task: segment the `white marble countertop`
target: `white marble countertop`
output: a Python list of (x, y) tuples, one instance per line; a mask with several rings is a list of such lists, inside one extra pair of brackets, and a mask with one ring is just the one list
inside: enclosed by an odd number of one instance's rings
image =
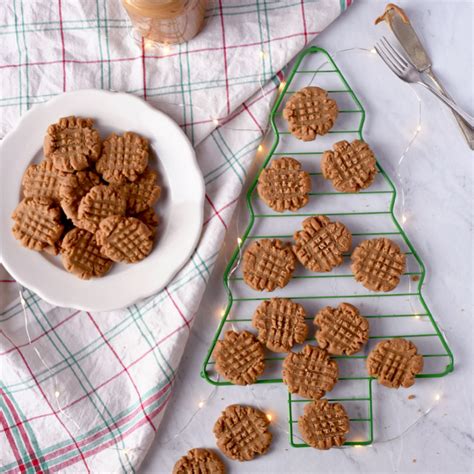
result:
[[(423, 291), (436, 319), (444, 331), (455, 358), (455, 371), (443, 378), (421, 380), (402, 397), (375, 389), (375, 441), (372, 446), (319, 452), (314, 449), (292, 449), (288, 443), (286, 390), (283, 386), (223, 387), (216, 390), (200, 377), (200, 367), (218, 323), (218, 315), (226, 302), (222, 284), (222, 271), (240, 230), (243, 210), (235, 221), (200, 308), (180, 366), (174, 394), (159, 432), (141, 469), (145, 473), (169, 473), (177, 459), (192, 447), (215, 447), (212, 427), (221, 410), (231, 403), (240, 402), (266, 407), (273, 414), (272, 429), (274, 439), (270, 453), (246, 464), (225, 460), (229, 473), (280, 472), (300, 473), (307, 472), (429, 472), (450, 473), (473, 472), (473, 321), (472, 317), (473, 269), (473, 172), (474, 154), (468, 148), (449, 110), (423, 90), (415, 89), (421, 100), (421, 131), (399, 166), (399, 161), (418, 124), (418, 101), (413, 89), (393, 76), (375, 55), (365, 52), (337, 52), (347, 48), (370, 48), (382, 34), (389, 35), (385, 25), (373, 26), (373, 19), (383, 11), (385, 1), (357, 0), (354, 6), (313, 42), (332, 53), (367, 110), (368, 119), (364, 129), (365, 139), (372, 144), (383, 167), (405, 192), (405, 204), (398, 203), (398, 213), (407, 217), (404, 227), (411, 241), (427, 265), (428, 275)], [(454, 98), (472, 114), (473, 110), (473, 2), (458, 0), (424, 0), (416, 2), (403, 1), (397, 2), (409, 11), (410, 17), (432, 57), (434, 69)], [(207, 399), (211, 397), (199, 411), (198, 402)], [(407, 394), (415, 394), (415, 400), (408, 400)]]

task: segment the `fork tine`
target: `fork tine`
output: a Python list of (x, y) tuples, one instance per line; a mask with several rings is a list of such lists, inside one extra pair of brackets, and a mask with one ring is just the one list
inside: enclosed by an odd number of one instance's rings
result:
[(382, 39), (390, 51), (392, 51), (400, 61), (405, 67), (412, 63), (405, 57), (389, 42), (385, 36), (383, 36)]
[(394, 61), (396, 61), (399, 66), (404, 70), (410, 65), (408, 63), (400, 54), (391, 44), (385, 37), (382, 37), (381, 43), (390, 56), (392, 57)]
[(393, 63), (391, 59), (384, 50), (382, 50), (379, 43), (376, 43), (374, 47), (376, 51), (381, 58), (390, 70), (396, 75), (400, 77), (401, 77), (401, 72), (397, 66)]

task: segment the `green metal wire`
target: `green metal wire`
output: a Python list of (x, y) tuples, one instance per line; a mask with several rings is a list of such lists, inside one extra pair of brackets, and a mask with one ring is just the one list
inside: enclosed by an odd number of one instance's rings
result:
[[(254, 198), (259, 174), (267, 165), (273, 156), (289, 155), (319, 155), (323, 152), (301, 152), (281, 153), (275, 151), (280, 141), (280, 135), (286, 135), (290, 132), (278, 130), (275, 119), (280, 116), (279, 108), (285, 95), (296, 92), (289, 88), (296, 73), (303, 74), (314, 74), (313, 79), (318, 74), (337, 74), (345, 88), (341, 89), (328, 90), (329, 93), (348, 93), (358, 107), (354, 109), (344, 109), (339, 112), (360, 114), (359, 126), (357, 130), (344, 130), (332, 131), (328, 133), (355, 133), (363, 141), (362, 131), (365, 120), (365, 110), (332, 58), (325, 50), (317, 47), (311, 47), (302, 52), (298, 57), (285, 85), (271, 112), (271, 125), (275, 138), (270, 151), (259, 172), (253, 181), (246, 195), (246, 201), (249, 213), (249, 223), (241, 239), (243, 244), (248, 239), (273, 238), (288, 239), (292, 235), (249, 235), (254, 225), (256, 219), (302, 217), (311, 216), (315, 214), (295, 213), (282, 215), (261, 213), (255, 213), (252, 204)], [(370, 335), (373, 340), (396, 337), (419, 338), (437, 337), (443, 346), (445, 353), (422, 354), (426, 358), (446, 358), (446, 367), (438, 372), (417, 374), (417, 378), (441, 377), (453, 371), (454, 367), (454, 357), (445, 339), (437, 325), (422, 295), (421, 291), (426, 273), (424, 264), (396, 219), (393, 211), (397, 195), (395, 186), (381, 166), (377, 163), (377, 168), (390, 188), (390, 191), (362, 191), (356, 195), (384, 194), (391, 195), (388, 211), (384, 210), (365, 212), (323, 213), (329, 216), (370, 215), (389, 215), (397, 231), (353, 233), (352, 236), (393, 235), (400, 236), (410, 250), (404, 254), (413, 256), (421, 270), (406, 272), (406, 276), (419, 276), (416, 292), (377, 294), (377, 298), (404, 297), (417, 297), (423, 308), (423, 312), (412, 313), (363, 315), (367, 318), (383, 320), (390, 318), (422, 318), (431, 322), (433, 332), (417, 334)], [(231, 281), (242, 281), (241, 277), (230, 276), (238, 260), (241, 249), (237, 245), (223, 274), (224, 285), (227, 295), (227, 305), (203, 363), (201, 376), (213, 385), (226, 386), (232, 383), (212, 378), (210, 372), (215, 364), (211, 359), (214, 347), (226, 323), (251, 323), (251, 315), (246, 315), (227, 319), (234, 302), (255, 301), (263, 301), (268, 297), (234, 298), (229, 285)], [(367, 404), (368, 414), (367, 418), (352, 418), (351, 422), (367, 424), (367, 438), (344, 443), (349, 446), (372, 444), (374, 438), (372, 385), (373, 379), (367, 376), (339, 377), (339, 381), (367, 381), (367, 395), (362, 397), (329, 399), (330, 401), (353, 402), (363, 402)], [(294, 418), (293, 404), (308, 403), (308, 400), (296, 399), (289, 393), (288, 400), (289, 436), (291, 445), (298, 448), (307, 446), (295, 433), (293, 426), (298, 422)], [(312, 54), (322, 54), (333, 67), (329, 70), (298, 70), (305, 56)], [(363, 298), (372, 298), (373, 294), (310, 295), (290, 297), (294, 300), (305, 300)], [(349, 278), (353, 275), (314, 275), (309, 276), (294, 276), (293, 279), (324, 278)], [(260, 378), (256, 384), (282, 383), (282, 378)], [(336, 356), (335, 359), (364, 360), (368, 356), (362, 355)], [(313, 192), (312, 196), (324, 195), (337, 196), (348, 193), (332, 192)], [(273, 356), (265, 358), (268, 363), (281, 363), (283, 356)], [(322, 173), (308, 173), (313, 176), (320, 176)]]

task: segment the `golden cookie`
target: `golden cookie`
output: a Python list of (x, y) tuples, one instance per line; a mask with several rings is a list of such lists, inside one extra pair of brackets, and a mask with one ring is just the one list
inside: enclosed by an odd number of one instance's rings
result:
[(367, 343), (369, 336), (369, 325), (368, 320), (361, 316), (358, 309), (354, 306), (348, 303), (342, 303), (336, 308), (328, 306), (320, 310), (316, 316), (314, 322), (319, 328), (316, 333), (316, 337), (319, 347), (327, 350), (330, 354), (341, 355), (351, 355), (360, 351), (363, 345)]
[(43, 160), (39, 165), (31, 164), (26, 170), (22, 180), (23, 192), (24, 196), (28, 198), (46, 198), (58, 202), (60, 195), (60, 186), (69, 175), (56, 169), (51, 160)]
[(85, 169), (93, 162), (99, 158), (101, 147), (99, 132), (93, 128), (93, 120), (88, 118), (83, 118), (71, 116), (62, 118), (57, 123), (49, 126), (44, 141), (44, 155), (53, 162), (55, 168), (65, 172), (71, 172)]
[(97, 242), (101, 247), (102, 254), (107, 257), (116, 262), (135, 263), (143, 259), (150, 254), (153, 246), (153, 242), (152, 233), (148, 227), (137, 218), (129, 217), (123, 217), (115, 215), (102, 220), (99, 225), (99, 229), (96, 233)]
[(257, 190), (260, 197), (269, 207), (278, 212), (288, 211), (295, 211), (306, 205), (309, 199), (308, 194), (311, 190), (311, 179), (309, 174), (301, 169), (301, 165), (299, 161), (289, 157), (282, 157), (271, 161), (270, 166), (262, 170), (258, 180)]
[(289, 392), (297, 394), (304, 397), (316, 400), (322, 398), (328, 391), (332, 390), (338, 380), (338, 367), (336, 361), (331, 359), (325, 350), (315, 346), (310, 345), (306, 345), (300, 353), (290, 352), (283, 362), (283, 381), (288, 387)]
[(215, 435), (218, 448), (228, 457), (233, 460), (246, 461), (253, 459), (258, 454), (264, 454), (268, 449), (272, 440), (272, 435), (268, 430), (269, 421), (264, 413), (257, 409), (248, 406), (236, 405), (231, 405), (226, 408), (216, 422), (213, 431)]
[(304, 441), (309, 445), (317, 449), (324, 450), (343, 445), (345, 441), (345, 436), (349, 431), (350, 425), (349, 418), (343, 406), (339, 403), (329, 403), (327, 399), (322, 399), (306, 404), (303, 415), (299, 417), (298, 424), (299, 430)]
[(237, 385), (245, 385), (254, 383), (263, 372), (265, 367), (264, 358), (264, 351), (263, 347), (253, 334), (247, 331), (238, 332), (232, 331), (227, 331), (224, 336), (224, 339), (217, 341), (213, 355), (215, 359), (215, 370), (226, 379)]
[(126, 211), (126, 197), (115, 187), (104, 185), (99, 185), (91, 188), (87, 194), (81, 200), (78, 209), (76, 224), (79, 227), (94, 233), (97, 229), (102, 220), (110, 216), (124, 216)]
[(187, 454), (178, 460), (173, 469), (173, 474), (225, 474), (225, 467), (219, 456), (209, 449), (199, 448), (195, 448), (190, 450), (189, 450)]
[(96, 169), (98, 173), (102, 175), (103, 179), (110, 183), (119, 184), (129, 181), (135, 181), (145, 170), (148, 164), (149, 152), (149, 144), (147, 139), (133, 132), (126, 132), (122, 135), (118, 135), (113, 133), (106, 138), (103, 143), (102, 153), (96, 164)]
[(142, 221), (150, 230), (154, 236), (156, 234), (157, 228), (160, 222), (159, 217), (156, 213), (153, 208), (148, 208), (143, 211), (136, 214), (129, 215), (130, 217), (134, 217)]
[(333, 222), (326, 216), (320, 215), (306, 218), (302, 224), (303, 230), (296, 231), (294, 235), (295, 245), (293, 245), (293, 251), (303, 266), (314, 272), (329, 272), (335, 267), (343, 264), (343, 253), (349, 251), (352, 243), (352, 236), (346, 226), (339, 222)]
[(139, 177), (135, 182), (123, 184), (127, 198), (127, 208), (130, 213), (134, 214), (139, 213), (154, 205), (159, 198), (161, 193), (161, 189), (157, 182), (158, 173), (148, 169), (144, 174)]
[(67, 217), (76, 223), (78, 219), (78, 210), (81, 199), (95, 186), (100, 185), (100, 178), (96, 173), (89, 171), (80, 171), (73, 174), (68, 174), (66, 178), (63, 180), (59, 189), (59, 195), (61, 206)]
[(66, 270), (76, 275), (82, 279), (88, 279), (102, 276), (110, 270), (113, 262), (101, 254), (99, 246), (96, 241), (95, 235), (85, 230), (77, 228), (74, 228), (66, 234), (62, 242), (61, 249), (62, 261)]
[(333, 150), (325, 151), (322, 157), (321, 164), (322, 173), (325, 178), (331, 180), (334, 187), (337, 191), (348, 193), (353, 192), (357, 192), (370, 186), (374, 180), (377, 172), (375, 156), (368, 144), (360, 140), (355, 140), (351, 143), (344, 140), (333, 144)]
[(277, 239), (263, 239), (252, 242), (246, 250), (243, 256), (243, 277), (246, 284), (258, 291), (272, 291), (277, 287), (282, 288), (287, 285), (294, 271), (296, 259), (289, 244), (285, 243)]
[(258, 331), (258, 340), (269, 349), (275, 352), (288, 352), (296, 344), (302, 343), (306, 340), (308, 329), (305, 320), (306, 312), (302, 306), (286, 298), (273, 298), (270, 300), (266, 300), (261, 303), (256, 310), (253, 317), (252, 324)]
[(387, 292), (393, 290), (399, 284), (401, 275), (405, 272), (406, 264), (406, 257), (401, 251), (398, 245), (390, 239), (384, 238), (378, 238), (363, 241), (356, 247), (351, 256), (352, 263), (351, 268), (356, 280), (369, 290)]
[(46, 250), (54, 254), (54, 249), (63, 232), (64, 227), (61, 222), (61, 212), (59, 208), (54, 206), (51, 200), (43, 198), (24, 198), (18, 205), (12, 214), (12, 218), (14, 221), (12, 232), (15, 238), (20, 241), (22, 245), (30, 249), (39, 251)]
[(398, 388), (401, 386), (407, 388), (413, 385), (415, 381), (415, 376), (423, 370), (423, 357), (417, 353), (417, 348), (411, 341), (401, 338), (380, 341), (370, 353), (367, 359), (367, 367), (369, 375), (378, 379), (379, 383), (387, 387), (394, 388)]
[(305, 87), (294, 94), (287, 102), (283, 112), (283, 116), (288, 122), (289, 131), (297, 138), (304, 141), (310, 141), (315, 139), (317, 135), (325, 135), (333, 126), (338, 115), (338, 109), (336, 101), (328, 97), (328, 92), (318, 87)]

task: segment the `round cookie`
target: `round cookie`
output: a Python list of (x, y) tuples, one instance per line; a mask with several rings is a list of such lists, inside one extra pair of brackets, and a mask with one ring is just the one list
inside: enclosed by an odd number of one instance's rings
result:
[(407, 388), (413, 385), (415, 381), (415, 376), (423, 370), (423, 356), (417, 353), (417, 348), (411, 341), (401, 338), (380, 341), (370, 353), (366, 362), (369, 375), (376, 378), (380, 384), (390, 388), (398, 388), (401, 386)]
[(283, 362), (283, 381), (288, 387), (289, 392), (297, 394), (304, 397), (316, 400), (322, 398), (326, 392), (332, 390), (338, 380), (338, 367), (336, 361), (330, 359), (328, 354), (325, 350), (315, 346), (310, 345), (306, 345), (300, 353), (290, 352)]
[(24, 198), (17, 206), (12, 214), (12, 218), (14, 221), (12, 232), (15, 238), (20, 241), (23, 246), (33, 250), (41, 251), (46, 250), (52, 253), (63, 232), (64, 227), (61, 221), (61, 212), (59, 208), (54, 206), (51, 200), (43, 198)]
[(320, 215), (306, 218), (302, 223), (303, 229), (295, 232), (294, 237), (295, 243), (292, 250), (302, 265), (314, 272), (329, 272), (335, 267), (343, 264), (343, 254), (351, 249), (352, 241), (352, 236), (346, 226), (339, 222), (333, 222), (326, 216)]
[(277, 239), (261, 239), (253, 242), (248, 246), (243, 255), (243, 278), (246, 284), (258, 291), (272, 291), (277, 287), (282, 288), (286, 286), (290, 280), (295, 268), (295, 263), (296, 259), (289, 244), (285, 243)]
[(44, 141), (43, 149), (45, 157), (52, 160), (55, 168), (65, 172), (71, 172), (85, 169), (93, 162), (99, 158), (101, 147), (99, 132), (93, 128), (93, 120), (89, 118), (83, 118), (71, 116), (62, 118), (55, 124), (49, 125)]
[(298, 425), (301, 436), (306, 443), (314, 448), (322, 450), (326, 450), (336, 446), (340, 446), (344, 444), (345, 440), (345, 436), (349, 431), (350, 425), (349, 418), (343, 406), (339, 403), (329, 403), (327, 399), (322, 399), (306, 404), (304, 410), (304, 414), (298, 418)]
[(100, 178), (96, 173), (89, 171), (80, 171), (73, 174), (68, 174), (66, 178), (61, 183), (59, 190), (59, 195), (61, 206), (67, 217), (76, 223), (78, 219), (78, 210), (81, 199), (95, 186), (100, 185)]
[(302, 343), (306, 340), (308, 329), (305, 320), (306, 312), (302, 306), (286, 298), (271, 298), (273, 299), (263, 301), (257, 308), (253, 316), (252, 324), (258, 331), (258, 340), (269, 349), (275, 352), (288, 352), (296, 344)]
[(134, 217), (125, 217), (113, 215), (102, 220), (99, 225), (99, 229), (96, 233), (97, 242), (101, 247), (102, 254), (107, 257), (116, 262), (135, 263), (143, 259), (150, 254), (153, 246), (153, 242), (152, 233), (146, 224)]
[(305, 206), (309, 200), (308, 194), (311, 190), (311, 179), (309, 174), (301, 169), (301, 165), (299, 161), (289, 157), (284, 157), (272, 160), (269, 167), (263, 169), (258, 179), (257, 191), (260, 197), (269, 207), (278, 212), (288, 211), (295, 211)]
[(377, 239), (364, 240), (356, 247), (351, 256), (352, 263), (351, 268), (356, 280), (369, 290), (387, 292), (393, 290), (399, 284), (401, 275), (405, 272), (406, 264), (406, 257), (401, 251), (398, 245), (390, 239), (384, 238), (375, 238)]
[(26, 170), (22, 180), (23, 192), (24, 196), (30, 198), (45, 198), (58, 202), (60, 197), (60, 187), (65, 180), (70, 175), (56, 169), (51, 160), (43, 160), (39, 165), (31, 164)]
[(235, 384), (240, 385), (246, 385), (254, 383), (263, 372), (265, 368), (264, 355), (264, 351), (263, 347), (253, 334), (247, 331), (238, 332), (234, 331), (227, 331), (222, 340), (217, 341), (213, 354), (215, 361), (215, 370), (226, 379)]
[(264, 454), (268, 449), (272, 440), (272, 435), (268, 430), (269, 421), (265, 414), (259, 410), (252, 407), (239, 405), (231, 405), (226, 408), (216, 422), (213, 431), (215, 435), (218, 448), (228, 457), (233, 460), (246, 461), (253, 459), (258, 454)]
[(224, 464), (217, 454), (208, 449), (200, 448), (195, 448), (188, 451), (188, 453), (177, 461), (172, 472), (174, 474), (225, 474), (225, 468)]
[(323, 175), (326, 179), (331, 180), (334, 187), (337, 191), (347, 193), (353, 193), (369, 187), (374, 180), (377, 172), (375, 156), (368, 144), (360, 140), (355, 140), (351, 143), (344, 140), (333, 144), (333, 150), (324, 151), (321, 161), (321, 168)]
[(297, 138), (304, 141), (310, 141), (315, 139), (317, 135), (325, 135), (333, 126), (338, 115), (338, 109), (336, 101), (328, 97), (327, 91), (318, 87), (309, 86), (302, 89), (295, 93), (287, 102), (283, 111), (283, 116), (288, 122), (289, 131)]
[(124, 216), (126, 211), (126, 198), (117, 187), (103, 185), (99, 185), (91, 188), (87, 194), (81, 200), (78, 209), (76, 224), (77, 226), (93, 233), (97, 231), (98, 227), (102, 220), (110, 216)]
[(67, 271), (72, 273), (83, 279), (88, 279), (102, 276), (109, 271), (113, 263), (112, 261), (101, 254), (99, 246), (96, 241), (95, 235), (83, 229), (74, 228), (66, 234), (61, 245), (61, 253), (63, 265)]
[(354, 306), (348, 303), (342, 303), (336, 308), (328, 306), (319, 311), (314, 320), (314, 324), (319, 327), (316, 333), (315, 337), (320, 348), (327, 350), (330, 354), (339, 355), (351, 355), (360, 351), (363, 345), (367, 343), (369, 336), (369, 324), (367, 319), (360, 315), (359, 310)]
[(160, 222), (159, 217), (156, 213), (153, 208), (150, 207), (136, 214), (129, 215), (130, 217), (134, 217), (142, 221), (151, 231), (153, 236), (155, 236), (157, 228)]
[(125, 132), (123, 135), (111, 134), (103, 141), (102, 153), (96, 164), (96, 170), (107, 182), (117, 184), (125, 183), (128, 181), (135, 181), (145, 170), (148, 164), (149, 152), (149, 144), (147, 139), (133, 132)]
[(125, 184), (124, 187), (127, 199), (127, 211), (133, 214), (139, 213), (154, 205), (159, 198), (161, 193), (161, 188), (157, 184), (158, 173), (152, 170), (148, 170), (143, 174), (134, 182)]

